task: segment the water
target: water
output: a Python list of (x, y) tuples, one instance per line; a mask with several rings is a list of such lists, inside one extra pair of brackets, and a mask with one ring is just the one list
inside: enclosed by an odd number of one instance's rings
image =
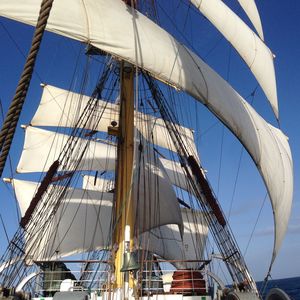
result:
[[(292, 300), (300, 300), (300, 277), (293, 277), (295, 278), (290, 278), (274, 280), (270, 280), (267, 285), (266, 291), (265, 291), (264, 295), (266, 295), (270, 289), (275, 288), (275, 287), (280, 288), (286, 292)], [(262, 282), (257, 282), (258, 290), (262, 286)]]

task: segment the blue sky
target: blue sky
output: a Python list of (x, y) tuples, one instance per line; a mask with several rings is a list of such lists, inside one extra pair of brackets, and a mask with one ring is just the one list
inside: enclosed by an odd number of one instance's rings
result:
[[(272, 278), (299, 276), (300, 264), (300, 210), (299, 169), (300, 139), (299, 135), (300, 123), (300, 104), (299, 100), (300, 90), (300, 38), (299, 29), (300, 3), (296, 0), (292, 0), (284, 2), (278, 1), (257, 0), (257, 5), (260, 11), (266, 42), (276, 56), (275, 63), (277, 79), (280, 119), (281, 128), (289, 137), (294, 160), (295, 182), (293, 210), (287, 235), (272, 271)], [(226, 212), (228, 212), (232, 198), (234, 205), (231, 216), (232, 226), (242, 251), (245, 251), (258, 214), (262, 206), (266, 191), (259, 175), (247, 153), (243, 152), (241, 160), (241, 174), (238, 178), (238, 184), (233, 197), (234, 185), (242, 147), (227, 129), (223, 130), (222, 124), (213, 125), (217, 122), (203, 107), (198, 112), (203, 134), (198, 141), (204, 166), (207, 170), (210, 181), (214, 187)], [(202, 17), (174, 1), (171, 6), (164, 1), (160, 1), (163, 9), (160, 13), (161, 24), (168, 29), (175, 26), (165, 16), (164, 10), (168, 11), (170, 16), (176, 20), (176, 26), (182, 28), (183, 36), (172, 28), (173, 34), (183, 41), (189, 39), (193, 48), (197, 49), (198, 53), (225, 78), (246, 98), (256, 86), (256, 82), (241, 60), (212, 26)], [(47, 34), (41, 52), (36, 70), (26, 102), (27, 104), (22, 115), (22, 122), (28, 123), (38, 102), (41, 90), (37, 87), (40, 82), (37, 72), (43, 81), (67, 88), (68, 84), (65, 78), (70, 78), (74, 70), (68, 66), (76, 59), (78, 43), (68, 42), (52, 34)], [(32, 29), (1, 18), (0, 31), (1, 46), (0, 51), (0, 95), (5, 111), (12, 96), (25, 59), (19, 52), (27, 53), (32, 34)], [(262, 279), (268, 266), (273, 240), (273, 224), (270, 204), (265, 202), (252, 239), (246, 254), (246, 259), (256, 279)], [(15, 204), (11, 192), (5, 184), (1, 183), (1, 212), (3, 220), (8, 225), (8, 235), (12, 235), (17, 225)], [(261, 90), (258, 89), (253, 105), (270, 123), (277, 124)], [(14, 142), (16, 147), (11, 153), (12, 163), (15, 169), (23, 139), (22, 130), (18, 129), (17, 136)], [(227, 2), (245, 19), (234, 0)], [(12, 35), (20, 49), (18, 50), (8, 35), (6, 30)], [(5, 237), (0, 242), (1, 253), (5, 246)], [(224, 160), (220, 168), (221, 142), (222, 138), (222, 156)], [(4, 237), (3, 229), (0, 224), (0, 235)], [(184, 15), (189, 13), (186, 24)], [(5, 176), (10, 176), (7, 169)], [(178, 7), (183, 11), (175, 11)], [(206, 136), (210, 142), (205, 142)]]

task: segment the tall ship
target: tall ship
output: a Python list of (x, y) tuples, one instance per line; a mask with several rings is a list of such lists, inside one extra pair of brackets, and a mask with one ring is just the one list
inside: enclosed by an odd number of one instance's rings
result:
[[(265, 42), (258, 10), (253, 0), (237, 0), (245, 20), (226, 1), (216, 0), (165, 1), (137, 0), (0, 0), (0, 17), (10, 26), (25, 26), (33, 34), (32, 43), (15, 94), (3, 120), (0, 136), (0, 174), (18, 202), (18, 226), (3, 253), (0, 263), (0, 299), (109, 300), (130, 299), (177, 300), (263, 299), (265, 291), (258, 288), (230, 227), (230, 215), (221, 206), (223, 195), (209, 181), (211, 171), (205, 169), (204, 157), (199, 152), (199, 141), (203, 133), (201, 107), (217, 119), (225, 130), (232, 133), (253, 161), (262, 178), (273, 211), (274, 223), (274, 242), (266, 277), (265, 285), (287, 230), (293, 195), (293, 162), (287, 136), (280, 129), (273, 54)], [(224, 42), (239, 55), (254, 76), (256, 81), (250, 97), (244, 99), (229, 83), (210, 67), (197, 49), (201, 44), (190, 43), (188, 37), (205, 33), (197, 27), (199, 20), (207, 26), (214, 26)], [(273, 125), (253, 108), (252, 101), (258, 88), (262, 91), (272, 110)], [(11, 148), (22, 144), (13, 138), (20, 124), (24, 141), (16, 167), (10, 163)], [(269, 292), (266, 299), (290, 299), (283, 290), (275, 289)], [(64, 43), (68, 45), (62, 57), (59, 53)], [(46, 58), (40, 60), (39, 51), (46, 53)], [(214, 144), (207, 144), (206, 148), (213, 152)], [(185, 30), (191, 30), (191, 36), (185, 35)]]

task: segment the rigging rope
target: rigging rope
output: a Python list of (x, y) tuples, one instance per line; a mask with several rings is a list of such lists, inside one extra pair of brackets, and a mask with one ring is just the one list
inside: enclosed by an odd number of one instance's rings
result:
[[(241, 164), (242, 162), (242, 157), (244, 152), (244, 148), (245, 147), (241, 146), (241, 149), (239, 157), (238, 166), (236, 175), (234, 184), (233, 191), (229, 208), (228, 214), (227, 217), (229, 221), (231, 215), (233, 203), (235, 196), (236, 189), (237, 185), (237, 182), (239, 177)], [(253, 90), (245, 99), (248, 99), (250, 96), (251, 98), (250, 104), (252, 105), (253, 104), (256, 92), (259, 85), (257, 84), (255, 88)]]
[[(16, 213), (18, 222), (20, 219), (20, 214), (18, 206), (17, 197), (16, 199), (15, 191), (13, 191), (13, 198), (14, 198)], [(13, 170), (12, 163), (10, 155), (8, 155), (9, 162), (10, 176), (12, 179), (13, 177), (13, 172), (14, 174)], [(4, 114), (2, 102), (1, 97), (0, 99), (0, 106), (1, 116), (2, 122), (4, 119)]]
[(2, 215), (0, 212), (0, 217), (3, 229), (4, 229), (4, 232), (8, 243), (8, 245), (10, 241), (8, 235), (6, 228), (6, 227), (3, 221)]
[(268, 195), (268, 194), (267, 192), (265, 196), (259, 212), (254, 226), (252, 231), (248, 242), (244, 252), (244, 255), (245, 257), (248, 250), (249, 246), (255, 231), (257, 225), (261, 214), (266, 200)]
[[(67, 192), (73, 178), (73, 176), (61, 179), (60, 185), (54, 184), (48, 187), (47, 193), (43, 193), (43, 196), (32, 213), (29, 222), (26, 224), (24, 229), (20, 226), (15, 234), (1, 260), (1, 264), (11, 263), (0, 275), (2, 284), (7, 287), (12, 286), (27, 274), (29, 270), (25, 264), (32, 263), (32, 257), (41, 257), (46, 250), (46, 244), (42, 245), (45, 238), (41, 240), (40, 236), (47, 234), (46, 240), (50, 242), (52, 237), (55, 232), (48, 231), (49, 227)], [(82, 159), (88, 148), (91, 137), (85, 139), (85, 143), (79, 144), (80, 139), (86, 132), (84, 128), (91, 127), (89, 128), (96, 129), (104, 111), (97, 111), (97, 103), (96, 99), (100, 98), (104, 85), (108, 78), (110, 69), (107, 68), (101, 78), (88, 103), (79, 118), (75, 128), (73, 130), (58, 158), (60, 165), (60, 170), (69, 170), (58, 173), (62, 175), (72, 172), (72, 176), (75, 172), (79, 167)], [(55, 252), (55, 248), (52, 254), (49, 250), (46, 254), (53, 256)], [(94, 112), (98, 113), (95, 116)]]
[(247, 288), (258, 294), (256, 285), (248, 270), (240, 250), (232, 234), (230, 227), (226, 221), (216, 198), (213, 193), (207, 180), (204, 176), (198, 163), (192, 155), (191, 156), (182, 142), (180, 133), (176, 127), (171, 125), (175, 122), (174, 117), (168, 107), (160, 90), (151, 78), (149, 74), (143, 74), (150, 88), (152, 89), (153, 97), (160, 110), (166, 126), (172, 138), (174, 144), (177, 149), (182, 165), (189, 179), (191, 185), (204, 212), (207, 219), (207, 222), (215, 238), (219, 249), (223, 257), (223, 259), (234, 282), (238, 283), (246, 281), (248, 286)]
[[(21, 48), (17, 42), (6, 27), (3, 23), (4, 22), (0, 22), (1, 25), (3, 29), (11, 41), (12, 42), (19, 53), (25, 60), (26, 58), (26, 56)], [(36, 77), (41, 81), (39, 82), (43, 82), (39, 73), (35, 70), (34, 69), (34, 73)]]
[[(224, 139), (225, 131), (225, 125), (222, 123), (221, 122), (222, 126), (221, 141), (220, 152), (219, 165), (217, 189), (217, 196), (219, 196), (220, 183), (221, 179), (222, 164), (223, 154)], [(229, 52), (227, 66), (226, 81), (229, 82), (230, 71), (231, 61), (232, 47), (229, 43)]]
[(32, 42), (31, 48), (29, 53), (19, 82), (13, 99), (9, 108), (7, 115), (0, 133), (0, 147), (1, 151), (0, 160), (0, 178), (2, 175), (3, 171), (13, 138), (19, 118), (27, 93), (33, 72), (34, 67), (35, 63), (42, 39), (45, 30), (52, 6), (54, 0), (43, 0), (41, 6), (37, 23)]

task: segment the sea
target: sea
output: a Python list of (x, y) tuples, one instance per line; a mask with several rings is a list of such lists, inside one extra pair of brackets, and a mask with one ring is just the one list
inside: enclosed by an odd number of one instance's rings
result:
[[(291, 299), (292, 300), (300, 300), (300, 277), (295, 277), (293, 278), (289, 278), (273, 280), (269, 280), (267, 286), (263, 295), (263, 299), (265, 299), (264, 297), (267, 295), (269, 290), (273, 288), (279, 288), (285, 291), (285, 292)], [(263, 282), (257, 282), (258, 289), (260, 290), (261, 286), (262, 286)]]

